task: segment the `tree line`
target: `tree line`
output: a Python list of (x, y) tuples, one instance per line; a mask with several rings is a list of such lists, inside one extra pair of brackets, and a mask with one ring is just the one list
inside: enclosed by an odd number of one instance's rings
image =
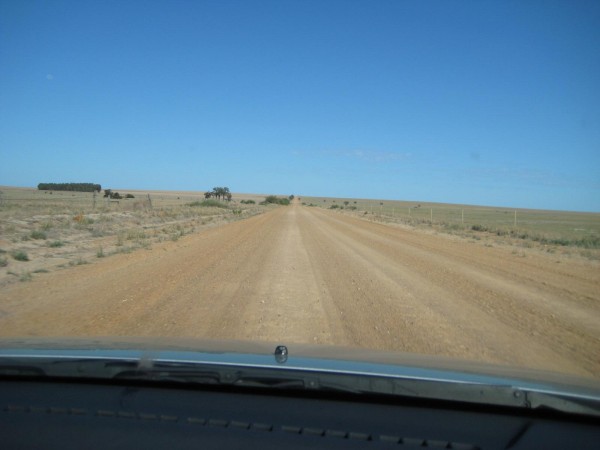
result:
[(101, 191), (101, 185), (92, 183), (38, 183), (38, 190), (66, 191), (88, 192)]

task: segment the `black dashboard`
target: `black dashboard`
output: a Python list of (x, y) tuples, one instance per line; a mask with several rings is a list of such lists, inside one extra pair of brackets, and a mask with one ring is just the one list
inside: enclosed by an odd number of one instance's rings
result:
[(0, 440), (2, 448), (121, 449), (141, 448), (226, 449), (284, 449), (329, 448), (335, 449), (424, 448), (455, 449), (596, 449), (600, 440), (600, 424), (586, 417), (499, 408), (476, 407), (448, 402), (420, 401), (347, 395), (250, 389), (200, 387), (195, 389), (144, 383), (75, 382), (68, 380), (25, 380), (16, 378), (0, 379)]

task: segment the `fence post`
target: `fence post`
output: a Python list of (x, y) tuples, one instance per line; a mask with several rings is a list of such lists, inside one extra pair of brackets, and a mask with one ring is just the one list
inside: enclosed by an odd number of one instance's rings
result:
[(462, 209), (461, 212), (461, 222), (463, 226), (464, 224), (464, 209)]
[(433, 219), (433, 210), (431, 207), (430, 212), (430, 220), (432, 223)]
[(515, 210), (514, 213), (514, 226), (516, 229), (517, 225), (517, 210)]
[(150, 210), (151, 209), (153, 209), (152, 203), (150, 195), (151, 194), (147, 194), (147, 197)]
[(94, 189), (93, 194), (93, 210), (95, 210), (96, 206), (96, 199), (97, 193)]

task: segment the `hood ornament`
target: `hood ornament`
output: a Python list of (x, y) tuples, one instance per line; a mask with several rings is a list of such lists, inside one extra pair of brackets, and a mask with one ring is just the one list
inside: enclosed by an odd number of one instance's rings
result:
[(286, 362), (287, 362), (288, 356), (288, 349), (285, 345), (280, 345), (276, 347), (274, 354), (276, 362), (282, 364)]

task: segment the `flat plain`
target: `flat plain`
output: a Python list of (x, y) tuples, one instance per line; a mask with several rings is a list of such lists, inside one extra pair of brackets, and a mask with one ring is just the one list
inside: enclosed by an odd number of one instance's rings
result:
[[(2, 285), (0, 297), (0, 336), (151, 336), (273, 341), (288, 343), (328, 344), (434, 355), (596, 377), (600, 375), (600, 265), (592, 248), (590, 257), (575, 252), (550, 251), (543, 248), (521, 246), (487, 230), (479, 240), (470, 234), (447, 234), (432, 226), (423, 228), (402, 222), (385, 221), (379, 216), (357, 211), (311, 207), (305, 198), (297, 199), (290, 206), (272, 207), (235, 214), (225, 209), (219, 215), (247, 217), (243, 220), (221, 220), (218, 226), (201, 225), (206, 216), (187, 205), (197, 193), (184, 200), (181, 193), (169, 195), (182, 216), (187, 209), (197, 227), (173, 239), (159, 231), (153, 240), (130, 251), (90, 259), (91, 264), (74, 264)], [(162, 209), (156, 203), (146, 217), (140, 217), (139, 227), (149, 226)], [(3, 219), (2, 242), (17, 244), (3, 230), (20, 219)], [(8, 267), (36, 263), (32, 261), (9, 261)]]

